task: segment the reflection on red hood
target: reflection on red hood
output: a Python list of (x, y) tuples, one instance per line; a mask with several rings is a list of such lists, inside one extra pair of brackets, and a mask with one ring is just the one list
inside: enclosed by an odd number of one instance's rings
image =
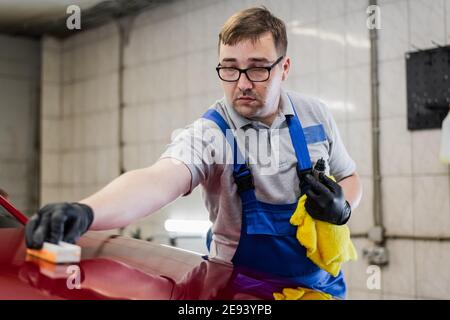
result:
[(263, 279), (250, 276), (231, 266), (204, 260), (201, 255), (175, 248), (123, 237), (109, 235), (102, 232), (89, 232), (77, 242), (82, 248), (82, 261), (76, 265), (55, 265), (26, 255), (24, 240), (23, 228), (18, 229), (0, 229), (0, 299), (135, 299), (164, 300), (175, 299), (179, 300), (236, 299), (273, 299), (272, 293), (281, 288), (271, 285)]

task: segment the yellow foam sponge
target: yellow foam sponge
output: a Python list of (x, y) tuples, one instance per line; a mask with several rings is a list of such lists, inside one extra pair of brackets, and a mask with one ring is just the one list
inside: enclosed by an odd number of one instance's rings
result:
[(76, 245), (60, 241), (58, 245), (47, 242), (44, 242), (43, 246), (40, 250), (32, 249), (27, 249), (27, 254), (47, 261), (53, 263), (76, 263), (80, 262), (81, 254), (81, 247)]

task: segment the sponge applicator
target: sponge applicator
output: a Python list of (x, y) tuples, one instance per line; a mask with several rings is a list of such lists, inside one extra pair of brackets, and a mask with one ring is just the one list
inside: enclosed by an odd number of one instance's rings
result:
[(81, 254), (81, 247), (76, 245), (60, 241), (58, 245), (47, 242), (44, 242), (43, 246), (40, 250), (32, 249), (27, 249), (27, 254), (47, 261), (53, 263), (57, 264), (62, 263), (76, 263), (80, 262)]

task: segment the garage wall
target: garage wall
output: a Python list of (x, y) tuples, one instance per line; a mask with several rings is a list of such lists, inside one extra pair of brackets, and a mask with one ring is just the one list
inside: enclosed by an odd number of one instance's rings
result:
[(6, 190), (10, 195), (11, 200), (17, 208), (28, 215), (38, 208), (38, 159), (38, 130), (39, 118), (38, 101), (40, 93), (39, 85), (40, 63), (40, 44), (38, 40), (0, 35), (0, 187)]
[(42, 108), (43, 112), (42, 123), (43, 132), (42, 165), (42, 203), (60, 200), (75, 201), (91, 194), (106, 184), (119, 174), (118, 149), (119, 144), (118, 127), (118, 38), (114, 24), (73, 36), (61, 42), (50, 38), (43, 39), (43, 89)]
[[(135, 19), (124, 55), (124, 74), (123, 155), (126, 170), (152, 165), (170, 140), (172, 132), (197, 118), (215, 100), (222, 96), (214, 70), (216, 63), (216, 38), (221, 25), (233, 12), (254, 4), (264, 4), (287, 22), (289, 31), (289, 51), (293, 65), (286, 87), (319, 97), (327, 102), (337, 122), (346, 146), (357, 164), (364, 185), (364, 195), (360, 207), (354, 212), (350, 225), (352, 233), (366, 233), (373, 224), (372, 209), (372, 175), (369, 55), (369, 39), (366, 24), (366, 0), (213, 1), (193, 0), (175, 2), (141, 14)], [(409, 132), (406, 128), (406, 99), (404, 53), (415, 46), (422, 48), (432, 47), (431, 40), (444, 44), (450, 41), (450, 0), (380, 0), (382, 27), (379, 34), (381, 133), (381, 160), (384, 220), (388, 234), (411, 237), (430, 236), (450, 236), (450, 213), (449, 168), (437, 162), (440, 130)], [(46, 199), (76, 200), (94, 191), (119, 173), (118, 160), (117, 91), (118, 49), (117, 28), (112, 24), (67, 39), (55, 46), (61, 60), (60, 78), (54, 86), (59, 88), (60, 109), (54, 125), (60, 125), (53, 153), (48, 150), (43, 153), (54, 154), (60, 166), (58, 176), (42, 180), (49, 193)], [(368, 263), (362, 258), (362, 250), (372, 245), (367, 239), (354, 239), (360, 258), (357, 262), (347, 264), (344, 269), (348, 282), (350, 298), (450, 298), (450, 279), (447, 270), (450, 263), (450, 244), (446, 242), (415, 240), (388, 240), (387, 245), (390, 252), (390, 266), (381, 269), (381, 289), (368, 290)], [(168, 242), (162, 226), (166, 218), (191, 219), (207, 219), (198, 189), (193, 195), (180, 200), (125, 230), (128, 235), (141, 228), (141, 237), (153, 236), (158, 242)], [(182, 243), (184, 247), (204, 251), (203, 239)], [(87, 176), (94, 169), (106, 169), (104, 176)], [(44, 47), (43, 56), (53, 51)], [(99, 68), (103, 62), (109, 67)]]

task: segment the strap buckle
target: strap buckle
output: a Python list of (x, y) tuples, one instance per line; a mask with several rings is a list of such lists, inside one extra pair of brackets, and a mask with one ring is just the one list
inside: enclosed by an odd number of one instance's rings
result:
[(247, 168), (233, 175), (236, 184), (238, 189), (238, 193), (241, 193), (247, 190), (255, 188), (254, 184), (253, 177), (250, 170)]
[(307, 174), (312, 174), (312, 168), (308, 168), (306, 169), (300, 170), (298, 166), (296, 166), (297, 174), (297, 175), (300, 179)]

